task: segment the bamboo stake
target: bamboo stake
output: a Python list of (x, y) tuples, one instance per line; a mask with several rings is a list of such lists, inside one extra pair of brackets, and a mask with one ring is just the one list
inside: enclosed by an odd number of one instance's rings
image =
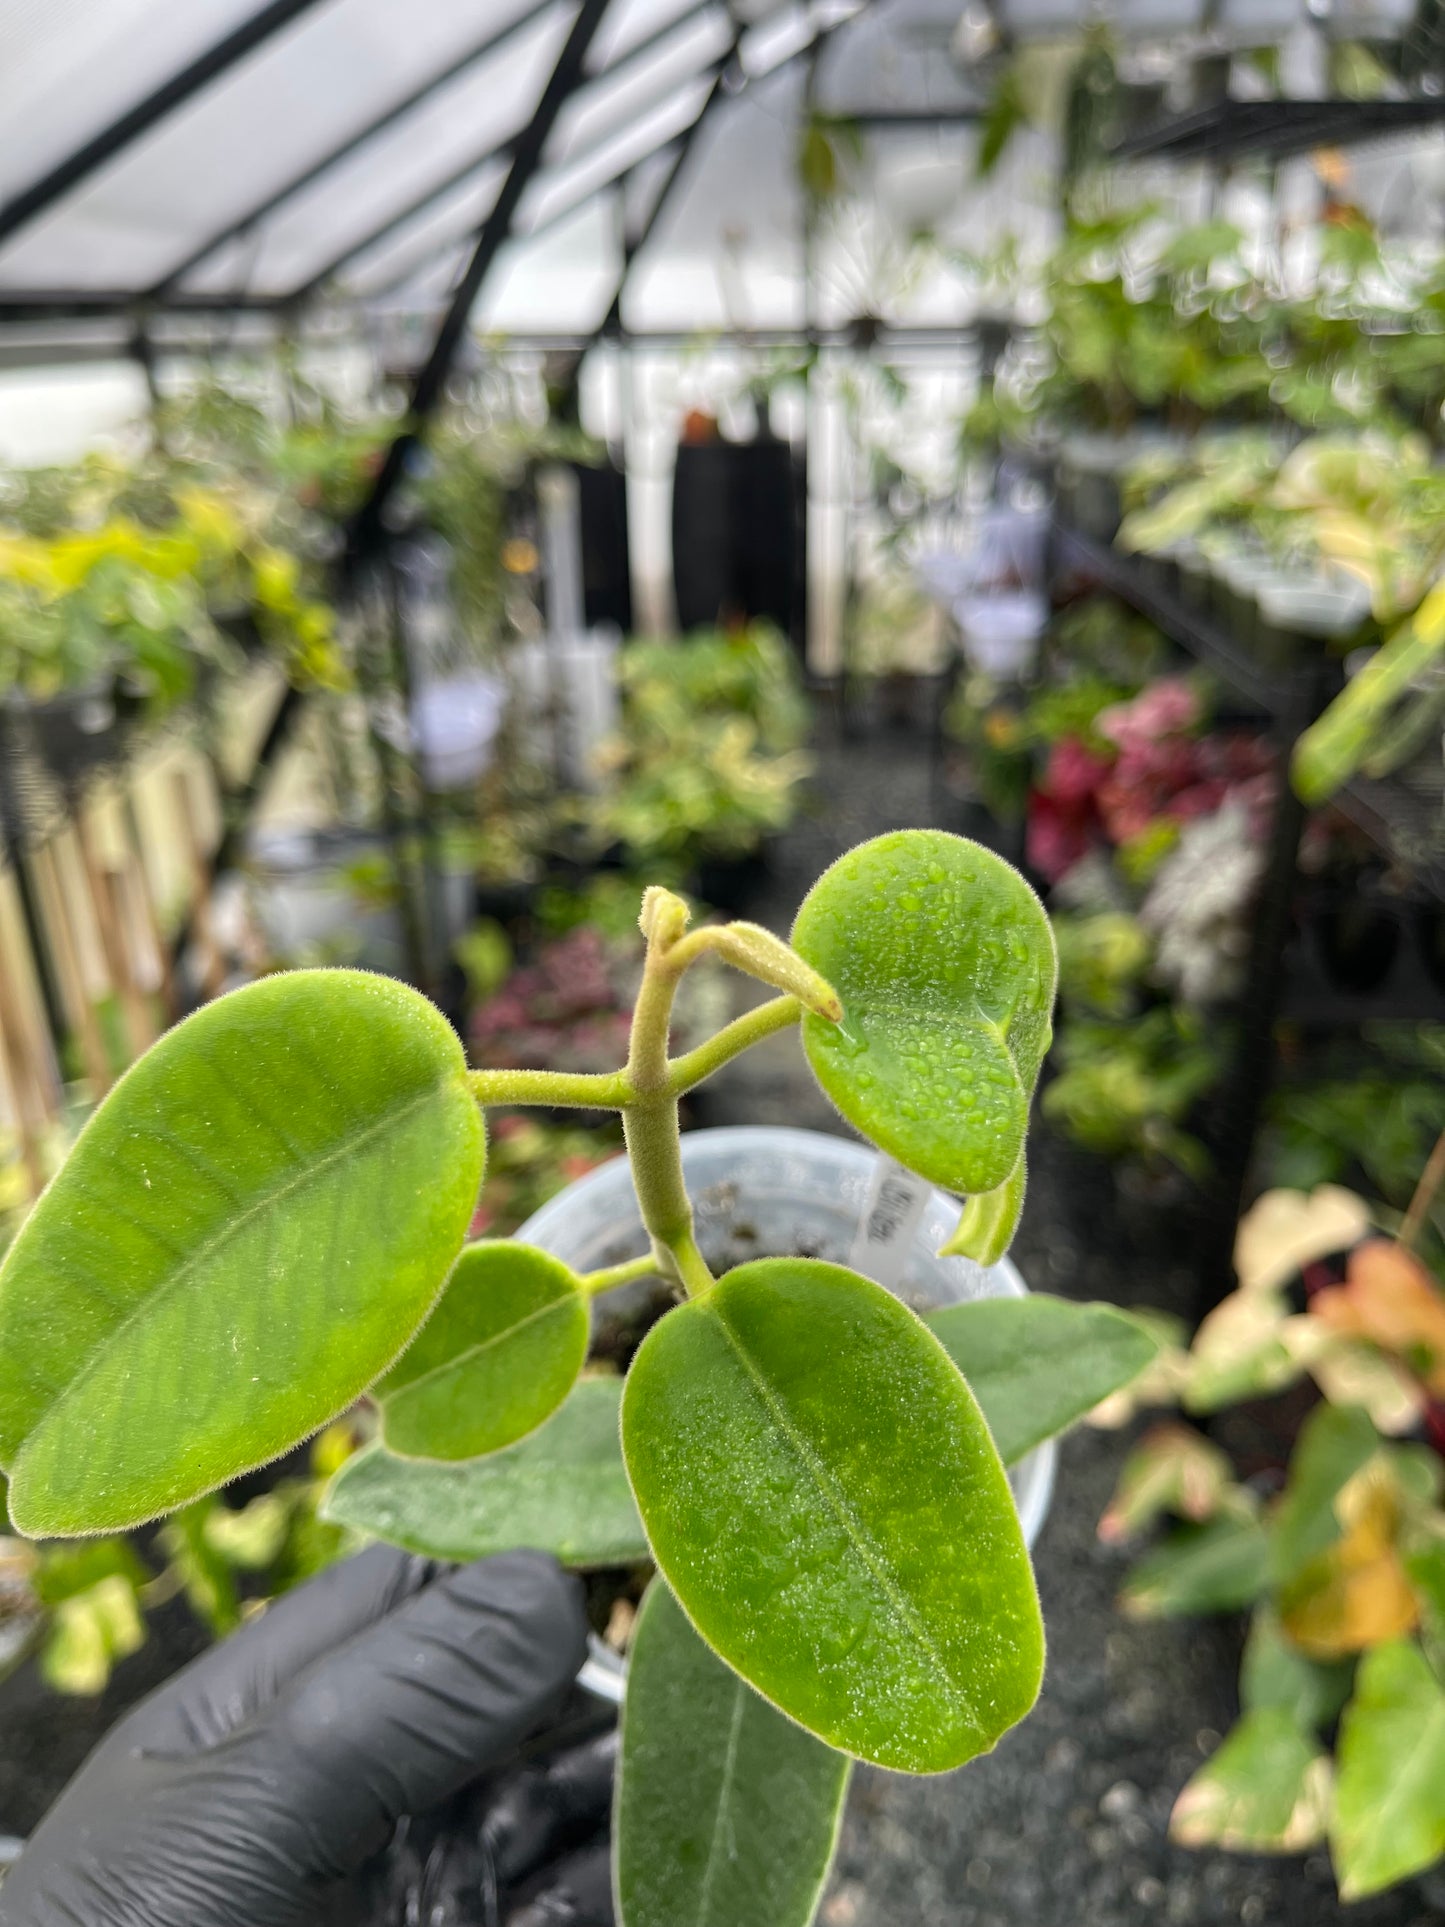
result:
[(0, 1066), (10, 1093), (16, 1131), (31, 1199), (37, 1198), (44, 1186), (44, 1172), (32, 1114), (34, 1092), (28, 1053), (25, 1046), (22, 1017), (15, 982), (2, 933), (0, 933)]
[(1445, 1132), (1442, 1132), (1435, 1144), (1422, 1173), (1400, 1229), (1398, 1242), (1409, 1249), (1414, 1247), (1423, 1228), (1436, 1194), (1445, 1180)]
[(149, 1014), (131, 971), (111, 876), (100, 863), (89, 813), (82, 806), (74, 813), (80, 853), (111, 985), (121, 1004), (132, 1058), (139, 1058), (153, 1041)]
[(144, 844), (133, 797), (128, 791), (123, 801), (122, 821), (126, 852), (127, 886), (138, 908), (142, 932), (153, 953), (159, 973), (159, 990), (167, 1023), (174, 1022), (179, 1011), (170, 947), (164, 940), (148, 867), (145, 860)]
[(88, 991), (85, 974), (58, 856), (49, 843), (35, 851), (36, 876), (54, 942), (56, 960), (64, 996), (79, 1045), (86, 1076), (96, 1099), (104, 1096), (112, 1081), (109, 1060), (95, 1008)]
[(201, 987), (206, 1000), (219, 995), (225, 980), (225, 964), (214, 936), (212, 913), (212, 883), (211, 868), (201, 844), (196, 824), (188, 772), (178, 767), (171, 776), (180, 822), (182, 844), (187, 854), (192, 878), (192, 906), (191, 927), (200, 962)]

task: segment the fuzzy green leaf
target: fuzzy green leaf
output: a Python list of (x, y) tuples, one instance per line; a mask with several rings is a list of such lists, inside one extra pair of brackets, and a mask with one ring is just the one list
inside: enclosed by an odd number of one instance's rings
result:
[(624, 1709), (615, 1820), (617, 1893), (622, 1927), (809, 1927), (832, 1858), (849, 1772), (849, 1761), (784, 1717), (719, 1660), (695, 1632), (663, 1581), (655, 1580), (644, 1600), (635, 1629)]
[(946, 1307), (928, 1314), (926, 1320), (967, 1380), (985, 1415), (1004, 1464), (1013, 1464), (1029, 1450), (1073, 1424), (1109, 1394), (1130, 1382), (1157, 1357), (1157, 1342), (1128, 1315), (1104, 1304), (1080, 1304), (1039, 1293), (1022, 1298), (992, 1298)]
[(114, 1087), (0, 1266), (0, 1460), (11, 1475), (10, 1508), (17, 1527), (35, 1536), (125, 1528), (181, 1504), (282, 1453), (343, 1409), (394, 1360), (432, 1305), (461, 1246), (483, 1169), (484, 1136), (458, 1041), (439, 1013), (414, 991), (383, 977), (339, 969), (272, 976), (210, 1004), (167, 1035)]
[(482, 1459), (455, 1464), (399, 1458), (377, 1446), (359, 1454), (337, 1473), (324, 1502), (324, 1517), (427, 1556), (465, 1561), (522, 1546), (550, 1552), (564, 1565), (585, 1568), (638, 1563), (647, 1557), (647, 1546), (622, 1461), (617, 1431), (621, 1380), (601, 1377), (581, 1379), (559, 1410), (537, 1430), (505, 1450)]
[(995, 1265), (1006, 1253), (1018, 1229), (1026, 1191), (1027, 1173), (1026, 1155), (1022, 1152), (1013, 1173), (996, 1189), (966, 1199), (953, 1235), (939, 1248), (939, 1256), (964, 1256), (983, 1266)]
[(1240, 1853), (1300, 1853), (1323, 1840), (1329, 1803), (1330, 1777), (1328, 1758), (1285, 1708), (1274, 1706), (1246, 1712), (1213, 1755), (1182, 1790), (1171, 1815), (1170, 1834), (1177, 1843), (1189, 1847), (1217, 1846)]
[(792, 932), (792, 945), (838, 992), (845, 1011), (840, 1024), (805, 1013), (801, 1033), (811, 1067), (824, 1091), (848, 1121), (899, 1162), (935, 1184), (966, 1195), (991, 1192), (1011, 1178), (1023, 1148), (1030, 1099), (1048, 1041), (1057, 969), (1053, 934), (1038, 898), (1010, 865), (982, 846), (943, 832), (909, 830), (879, 837), (856, 848), (827, 870), (804, 899)]
[(1432, 1864), (1445, 1850), (1445, 1694), (1417, 1644), (1395, 1639), (1365, 1654), (1360, 1663), (1354, 1697), (1343, 1714), (1338, 1742), (1334, 1811), (1329, 1833), (1341, 1897), (1348, 1902), (1376, 1893)]
[(1034, 1581), (1004, 1471), (973, 1397), (940, 1344), (898, 1300), (872, 1282), (838, 1266), (798, 1258), (749, 1262), (662, 1319), (644, 1339), (625, 1384), (622, 1428), (624, 1457), (656, 1561), (697, 1629), (729, 1665), (803, 1726), (840, 1750), (908, 1772), (943, 1771), (986, 1750), (1033, 1705), (1041, 1679), (1044, 1642)]
[(404, 1456), (450, 1461), (465, 1460), (499, 1450), (531, 1432), (561, 1405), (577, 1379), (586, 1355), (590, 1328), (588, 1301), (575, 1274), (551, 1254), (512, 1241), (496, 1241), (468, 1246), (457, 1261), (441, 1300), (412, 1345), (375, 1389), (382, 1404), (383, 1441), (389, 1451)]

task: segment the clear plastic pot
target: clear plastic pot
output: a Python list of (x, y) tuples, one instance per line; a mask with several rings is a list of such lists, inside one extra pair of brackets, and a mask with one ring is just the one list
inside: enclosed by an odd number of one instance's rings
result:
[[(826, 1134), (782, 1127), (737, 1127), (691, 1131), (682, 1140), (685, 1178), (695, 1207), (699, 1245), (714, 1270), (765, 1255), (806, 1255), (846, 1264), (861, 1217), (878, 1154), (864, 1144)], [(620, 1156), (573, 1183), (528, 1220), (515, 1236), (549, 1251), (580, 1272), (598, 1269), (641, 1254), (647, 1247), (625, 1157)], [(956, 1226), (959, 1204), (942, 1191), (933, 1191), (907, 1255), (895, 1293), (919, 1312), (987, 1296), (1023, 1296), (1028, 1288), (1008, 1257), (991, 1267), (936, 1253)], [(1032, 1546), (1046, 1518), (1052, 1492), (1056, 1455), (1052, 1441), (1025, 1456), (1009, 1474), (1025, 1538)]]

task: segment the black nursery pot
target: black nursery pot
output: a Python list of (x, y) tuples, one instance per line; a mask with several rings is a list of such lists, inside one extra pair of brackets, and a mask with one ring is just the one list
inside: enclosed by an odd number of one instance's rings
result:
[(760, 844), (754, 851), (738, 857), (704, 856), (698, 860), (695, 872), (695, 894), (699, 901), (717, 910), (737, 915), (749, 908), (768, 880), (772, 868), (767, 844)]
[(1416, 914), (1415, 924), (1418, 946), (1428, 975), (1440, 989), (1445, 990), (1445, 904), (1436, 903), (1420, 907)]
[(1402, 933), (1398, 918), (1387, 909), (1366, 899), (1340, 903), (1316, 912), (1314, 919), (1314, 935), (1327, 974), (1334, 987), (1361, 994), (1378, 988), (1389, 975), (1400, 948)]

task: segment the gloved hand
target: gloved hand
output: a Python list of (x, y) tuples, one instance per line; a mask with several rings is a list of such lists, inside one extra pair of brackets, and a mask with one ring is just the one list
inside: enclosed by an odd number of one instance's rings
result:
[(508, 1757), (557, 1713), (585, 1656), (586, 1629), (579, 1586), (546, 1557), (519, 1551), (451, 1572), (377, 1546), (287, 1596), (149, 1698), (102, 1742), (44, 1820), (0, 1888), (0, 1927), (312, 1927), (331, 1915), (338, 1885), (387, 1844), (402, 1816), (423, 1815)]

